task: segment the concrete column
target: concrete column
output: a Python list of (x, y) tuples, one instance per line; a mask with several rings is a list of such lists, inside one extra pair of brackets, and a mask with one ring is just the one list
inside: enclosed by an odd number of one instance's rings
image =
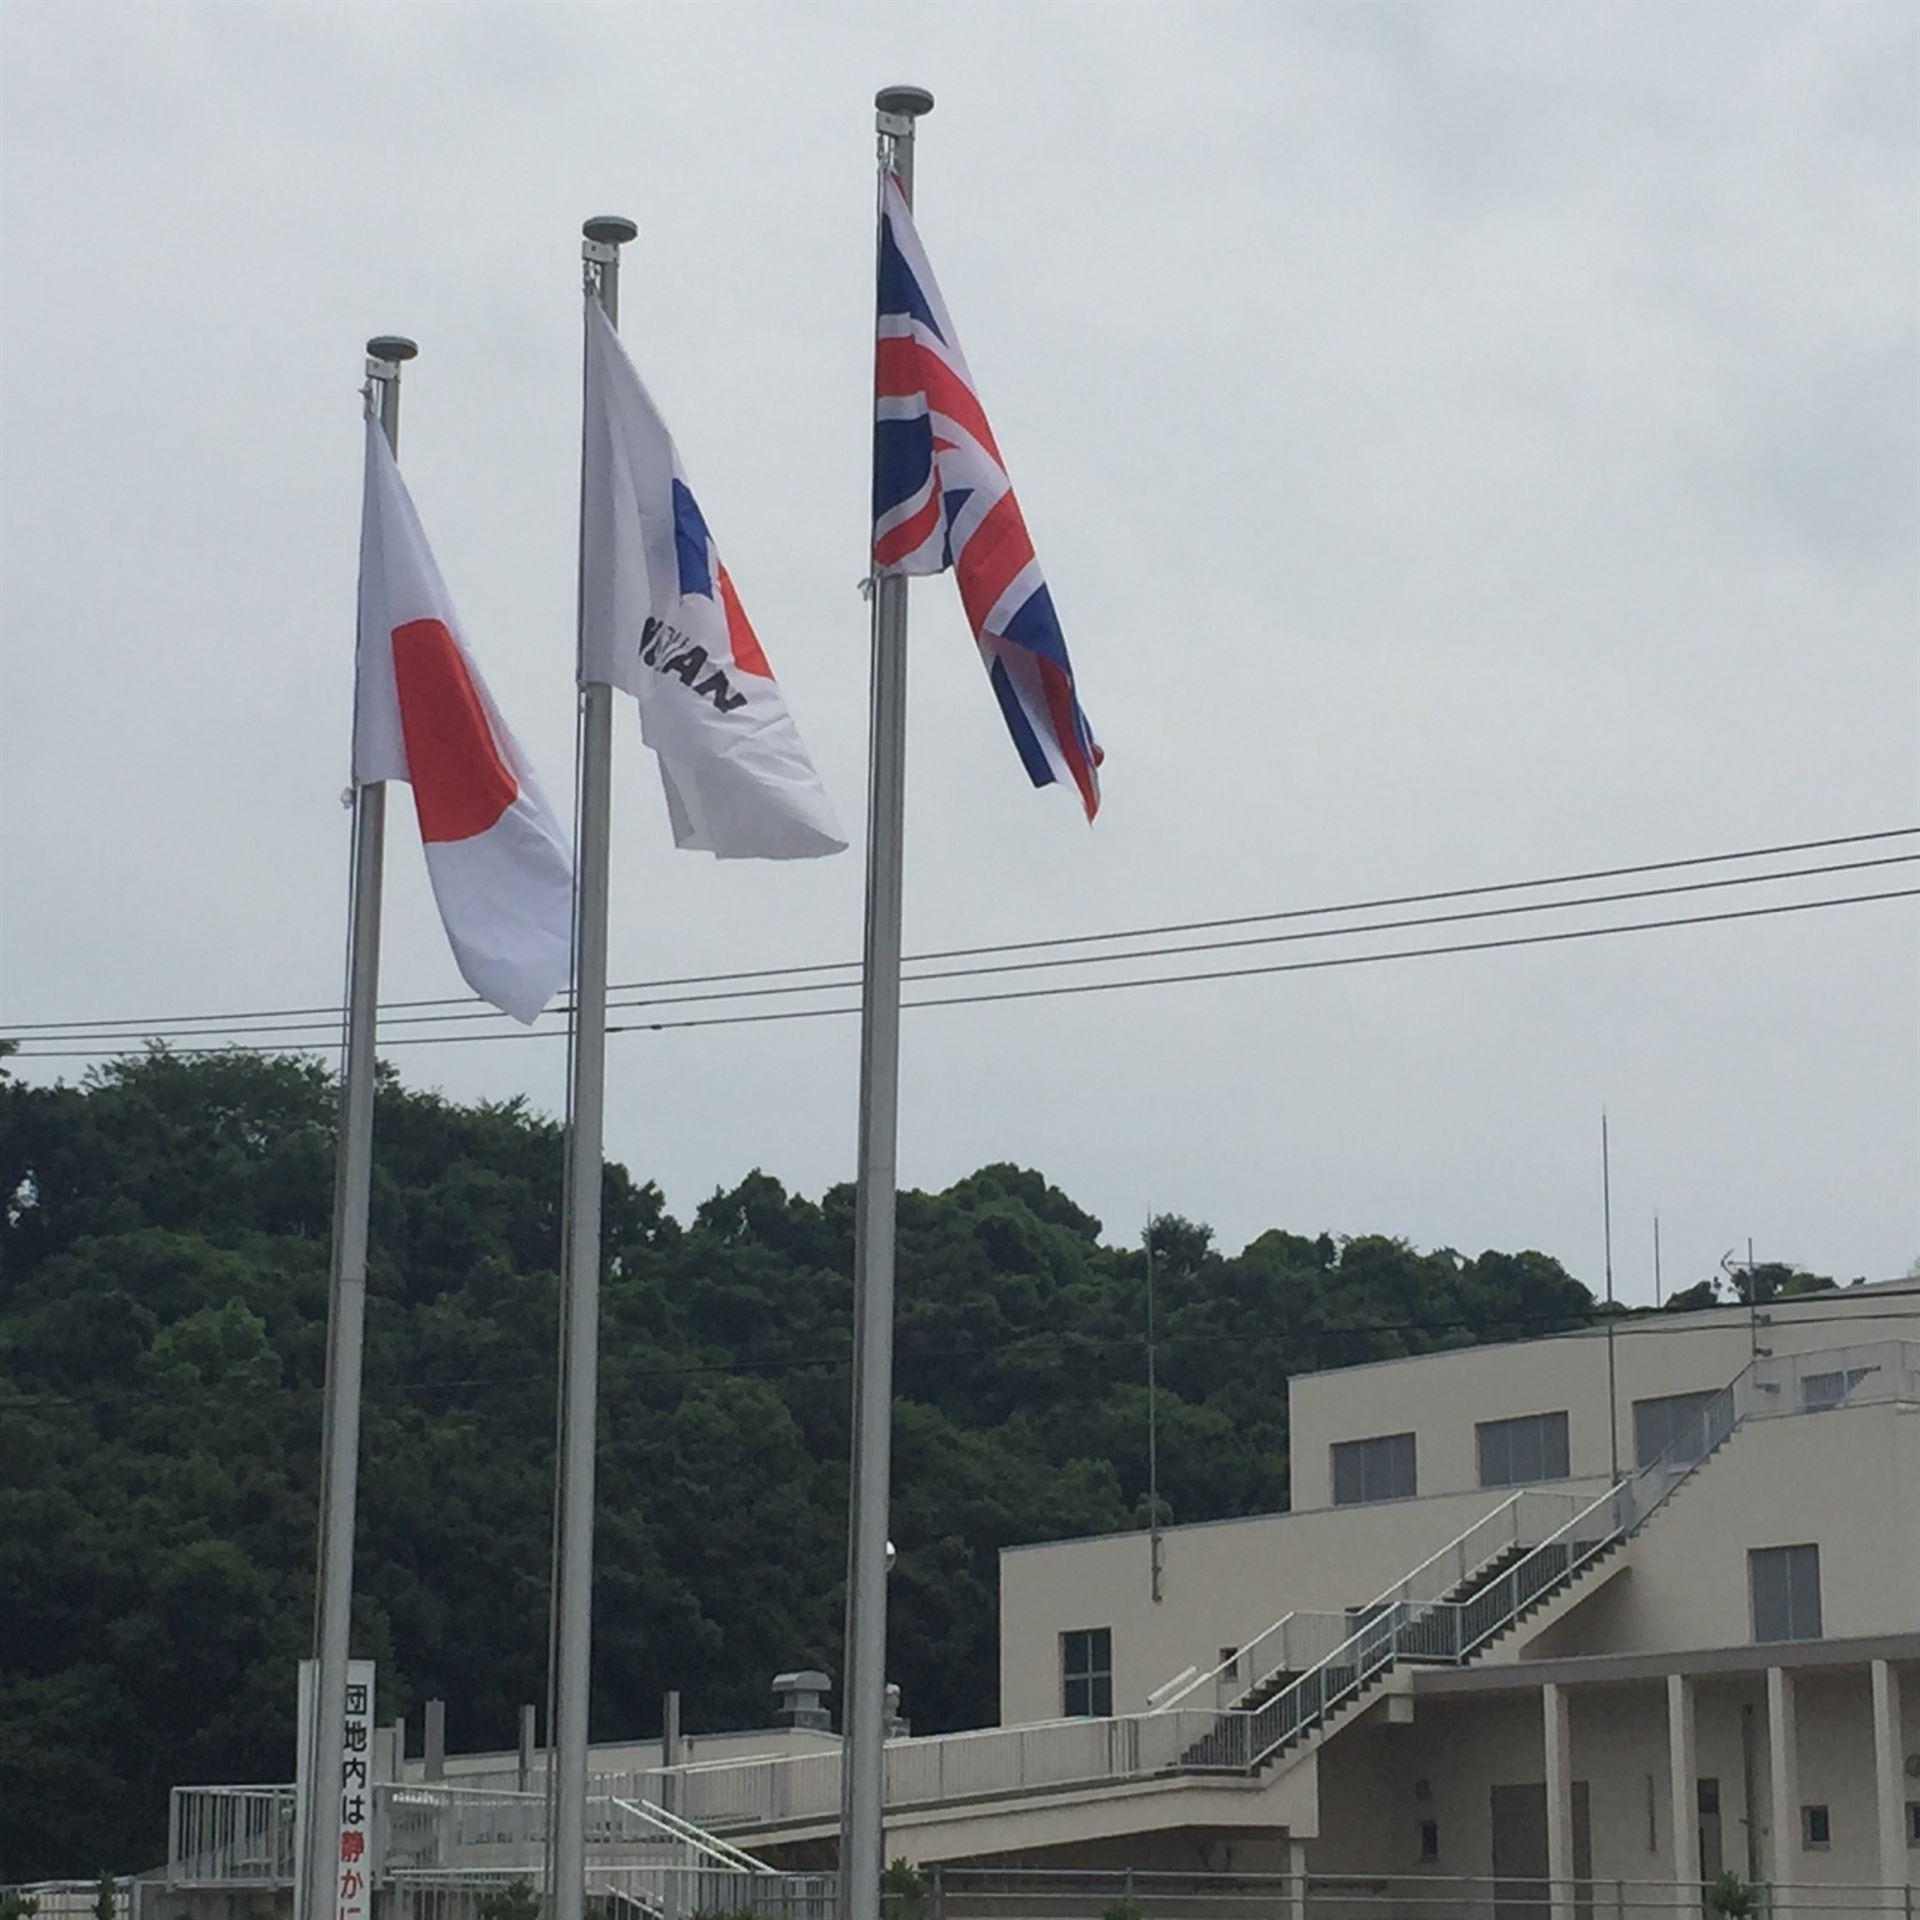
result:
[(1548, 1874), (1552, 1884), (1550, 1906), (1552, 1920), (1575, 1920), (1576, 1904), (1573, 1886), (1572, 1791), (1570, 1747), (1570, 1721), (1567, 1696), (1560, 1686), (1546, 1682), (1541, 1689), (1545, 1754)]
[(438, 1781), (444, 1778), (445, 1766), (445, 1704), (443, 1700), (429, 1699), (425, 1706), (424, 1777), (428, 1781)]
[[(1769, 1875), (1776, 1888), (1793, 1883), (1798, 1877), (1800, 1808), (1794, 1675), (1788, 1670), (1773, 1666), (1767, 1674), (1772, 1849)], [(1772, 1920), (1791, 1912), (1790, 1899), (1777, 1894), (1767, 1910)]]
[(1902, 1707), (1899, 1676), (1885, 1659), (1871, 1662), (1871, 1683), (1878, 1834), (1879, 1880), (1888, 1887), (1905, 1888), (1908, 1877), (1908, 1851), (1905, 1826)]
[(1307, 1849), (1304, 1841), (1290, 1838), (1288, 1846), (1288, 1920), (1308, 1920), (1307, 1873)]
[(1667, 1676), (1668, 1739), (1670, 1775), (1671, 1871), (1674, 1880), (1685, 1887), (1697, 1884), (1700, 1876), (1695, 1705), (1693, 1683), (1687, 1676), (1675, 1673)]

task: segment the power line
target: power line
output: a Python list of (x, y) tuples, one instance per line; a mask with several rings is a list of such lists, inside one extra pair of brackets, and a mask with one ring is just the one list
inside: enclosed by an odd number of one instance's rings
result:
[[(1365, 923), (1353, 926), (1301, 929), (1165, 947), (1064, 955), (927, 971), (906, 976), (906, 984), (1171, 958), (1256, 947), (1619, 904), (1637, 900), (1832, 875), (1920, 861), (1920, 853), (1906, 852), (1864, 860), (1686, 881), (1670, 885)], [(852, 989), (854, 982), (820, 982), (713, 990), (649, 1000), (609, 1000), (609, 1011), (783, 997)], [(339, 1020), (229, 1027), (211, 1036), (227, 1040), (314, 1030), (337, 1033)], [(398, 1016), (394, 1024), (412, 1026), (503, 1019), (494, 1009)], [(138, 1035), (142, 1039), (203, 1036), (192, 1029), (157, 1029)], [(78, 1031), (44, 1035), (41, 1045), (88, 1039)]]
[[(1016, 988), (1007, 991), (939, 996), (903, 1002), (904, 1011), (1053, 998), (1260, 977), (1555, 944), (1618, 935), (1751, 920), (1920, 896), (1920, 888), (1905, 888), (1638, 922), (1261, 965), (1256, 967), (1197, 970), (1139, 978)], [(664, 1021), (609, 1023), (609, 1035), (774, 1023), (849, 1016), (860, 1010), (854, 1005), (724, 1014)], [(458, 1035), (402, 1036), (381, 1043), (387, 1048), (564, 1039), (569, 1029), (551, 1028)], [(239, 1051), (260, 1054), (293, 1054), (320, 1051), (319, 1045), (287, 1043), (244, 1047), (177, 1047), (168, 1051), (180, 1058)], [(67, 1050), (44, 1048), (15, 1054), (20, 1060), (96, 1058), (127, 1052), (121, 1044), (103, 1044)]]
[[(1904, 827), (1649, 862), (1308, 907), (930, 951), (906, 957), (910, 965), (1176, 935), (1388, 909), (1768, 858), (1920, 835), (1920, 827)], [(184, 1030), (191, 1024), (247, 1022), (283, 1028), (291, 1021), (323, 1015), (330, 1025), (341, 1016), (340, 1006), (320, 1005), (177, 1015), (12, 1022), (5, 1027), (8, 1035), (62, 1037), (85, 1030), (129, 1029), (135, 1038), (163, 1030)], [(858, 960), (798, 964), (615, 983), (610, 992), (627, 993), (781, 978), (824, 972), (858, 971)], [(459, 995), (383, 1002), (382, 1012), (403, 1015), (417, 1009), (452, 1007), (470, 1010), (456, 1018), (497, 1019), (491, 1009), (475, 1009), (475, 995)], [(820, 982), (822, 991), (855, 982)], [(1750, 875), (1754, 882), (1794, 875)], [(564, 999), (549, 1012), (565, 1013)]]
[[(1920, 861), (1920, 853), (1908, 852), (1857, 861), (1686, 881), (1671, 885), (1517, 905), (1474, 908), (1462, 912), (1409, 917), (1352, 926), (1297, 930), (1179, 946), (1060, 956), (931, 971), (908, 976), (908, 983), (1168, 958), (1264, 945), (1281, 944), (1623, 903), (1628, 901), (1835, 874)], [(717, 990), (650, 1000), (608, 1001), (611, 1011), (851, 990), (854, 982), (820, 982)], [(215, 1037), (226, 1040), (309, 1031), (338, 1032), (338, 1018), (308, 1023), (282, 1022), (227, 1027), (205, 1035), (190, 1029), (151, 1028), (136, 1036), (142, 1039)], [(448, 1013), (397, 1016), (393, 1024), (413, 1026), (482, 1020), (498, 1023), (505, 1017), (489, 1008)], [(89, 1035), (79, 1030), (44, 1034), (36, 1044), (85, 1043)]]

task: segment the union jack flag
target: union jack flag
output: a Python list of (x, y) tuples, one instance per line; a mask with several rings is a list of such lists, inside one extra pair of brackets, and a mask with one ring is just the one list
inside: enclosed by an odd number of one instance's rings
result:
[(1077, 789), (1090, 822), (1098, 811), (1100, 750), (1078, 701), (1064, 638), (1011, 484), (897, 179), (887, 176), (882, 185), (876, 357), (873, 562), (877, 574), (925, 575), (953, 567), (966, 612), (1005, 720), (1029, 777), (1036, 786), (1067, 780)]

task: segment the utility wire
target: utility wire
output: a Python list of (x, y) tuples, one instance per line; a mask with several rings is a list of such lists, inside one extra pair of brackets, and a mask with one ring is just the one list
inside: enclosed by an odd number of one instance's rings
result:
[[(1683, 927), (1736, 922), (1920, 896), (1920, 888), (1905, 888), (1612, 925), (1234, 968), (1191, 970), (1172, 974), (931, 997), (902, 1002), (904, 1011), (1052, 998), (1259, 977), (1545, 945)], [(849, 1016), (859, 1011), (858, 1002), (848, 1005), (712, 1015), (661, 1021), (609, 1023), (608, 1035), (762, 1024)], [(551, 1028), (454, 1035), (404, 1036), (382, 1042), (385, 1048), (564, 1039), (569, 1029)], [(19, 1060), (91, 1058), (124, 1054), (129, 1034), (71, 1050), (40, 1048), (13, 1055)], [(314, 1053), (316, 1046), (289, 1043), (251, 1046), (236, 1050), (255, 1054)], [(231, 1047), (189, 1046), (168, 1049), (177, 1058), (237, 1051)]]
[[(1301, 908), (930, 951), (906, 957), (909, 965), (1159, 937), (1364, 912), (1747, 861), (1918, 836), (1918, 825), (1709, 854)], [(341, 1007), (318, 1005), (176, 1015), (11, 1022), (4, 1029), (9, 1036), (62, 1038), (82, 1030), (127, 1029), (137, 1037), (196, 1024), (246, 1022), (283, 1027), (289, 1022), (320, 1015), (337, 1022)], [(740, 970), (614, 983), (609, 992), (628, 993), (859, 970), (858, 959)], [(463, 995), (387, 1001), (381, 1013), (403, 1015), (415, 1010), (452, 1007), (474, 1009), (476, 996)], [(491, 1010), (474, 1010), (466, 1017), (495, 1018)], [(564, 998), (548, 1011), (559, 1016), (567, 1010)], [(1751, 875), (1757, 881), (1791, 875)], [(857, 982), (821, 982), (822, 988)]]
[[(924, 971), (905, 976), (905, 984), (1181, 957), (1239, 949), (1618, 904), (1637, 900), (1838, 874), (1920, 861), (1920, 852), (1906, 852), (1857, 861), (1685, 881), (1669, 885), (1340, 926), (1248, 935), (1232, 939), (1087, 954), (1071, 954)], [(609, 1011), (784, 997), (851, 990), (857, 982), (815, 982), (711, 990), (650, 999), (608, 1000)], [(153, 1029), (139, 1035), (141, 1039), (214, 1037), (226, 1040), (338, 1029), (338, 1019), (236, 1026), (219, 1030)], [(398, 1015), (386, 1025), (418, 1026), (479, 1021), (500, 1022), (506, 1017), (488, 1008), (447, 1013)], [(90, 1035), (75, 1031), (42, 1035), (39, 1044), (86, 1043)]]

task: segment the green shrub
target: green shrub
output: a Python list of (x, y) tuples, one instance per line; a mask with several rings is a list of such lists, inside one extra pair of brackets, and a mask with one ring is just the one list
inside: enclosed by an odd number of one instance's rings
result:
[(528, 1880), (522, 1878), (514, 1881), (507, 1886), (484, 1894), (476, 1904), (477, 1920), (540, 1920), (541, 1896)]
[(896, 1858), (884, 1871), (881, 1879), (882, 1911), (888, 1920), (922, 1920), (927, 1904), (927, 1884), (919, 1869), (902, 1858)]
[(1748, 1920), (1758, 1912), (1759, 1889), (1744, 1880), (1732, 1869), (1724, 1870), (1707, 1892), (1707, 1905), (1710, 1911), (1729, 1920)]

